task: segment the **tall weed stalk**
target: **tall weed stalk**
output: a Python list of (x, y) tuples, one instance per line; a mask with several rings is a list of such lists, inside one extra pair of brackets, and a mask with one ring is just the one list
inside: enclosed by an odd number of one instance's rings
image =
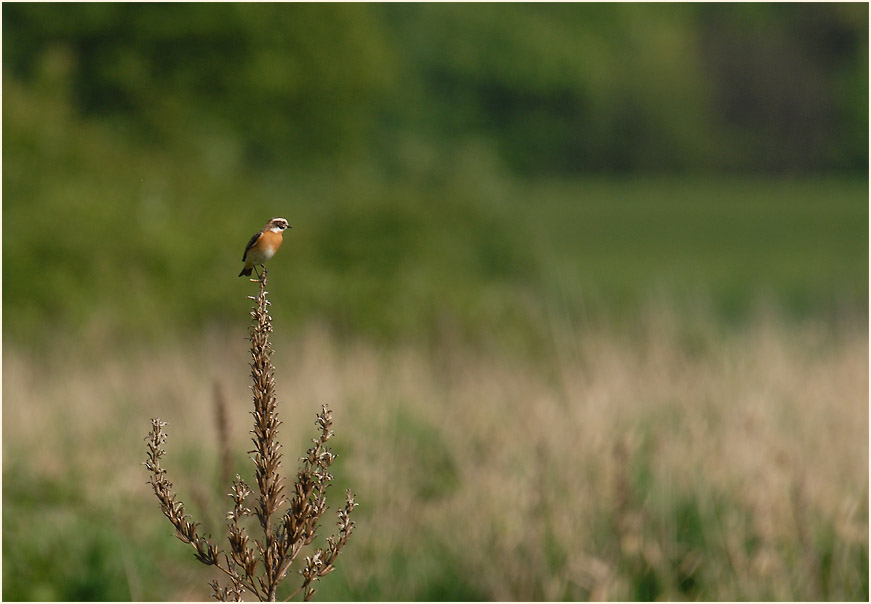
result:
[[(220, 601), (241, 601), (245, 592), (250, 592), (261, 601), (275, 601), (279, 585), (285, 580), (292, 565), (304, 547), (311, 545), (317, 536), (320, 519), (326, 510), (326, 495), (332, 479), (329, 469), (336, 457), (326, 445), (333, 435), (331, 410), (323, 404), (316, 421), (320, 433), (302, 459), (289, 499), (280, 470), (282, 456), (277, 438), (279, 425), (271, 344), (269, 338), (272, 327), (266, 288), (268, 272), (264, 269), (258, 280), (259, 294), (248, 298), (254, 302), (250, 340), (254, 427), (252, 431), (254, 472), (257, 494), (254, 502), (251, 488), (237, 474), (231, 488), (232, 508), (227, 515), (228, 547), (220, 548), (212, 538), (198, 531), (199, 523), (193, 521), (177, 497), (161, 463), (165, 454), (166, 424), (158, 418), (152, 419), (152, 428), (147, 438), (147, 458), (145, 465), (150, 474), (149, 480), (163, 512), (175, 528), (177, 537), (194, 548), (196, 559), (221, 571), (228, 581), (223, 586), (216, 580), (212, 581), (213, 597)], [(327, 537), (325, 547), (316, 547), (304, 560), (300, 573), (303, 582), (288, 598), (292, 598), (301, 592), (304, 600), (309, 601), (315, 593), (314, 583), (334, 570), (336, 560), (355, 528), (350, 516), (357, 504), (349, 489), (343, 507), (338, 512), (338, 532)], [(259, 528), (258, 538), (252, 538), (249, 524)], [(245, 521), (255, 518), (257, 523)]]

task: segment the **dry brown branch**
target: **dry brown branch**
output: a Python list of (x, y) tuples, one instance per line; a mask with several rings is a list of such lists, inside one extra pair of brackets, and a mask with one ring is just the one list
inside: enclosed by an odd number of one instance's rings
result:
[[(214, 598), (221, 601), (240, 601), (247, 590), (263, 601), (275, 601), (278, 589), (303, 547), (312, 544), (317, 534), (318, 524), (326, 508), (326, 493), (332, 478), (329, 469), (336, 457), (326, 445), (332, 435), (332, 412), (324, 404), (315, 421), (321, 432), (309, 449), (298, 472), (288, 510), (280, 517), (276, 516), (288, 501), (284, 494), (284, 480), (279, 471), (281, 464), (280, 445), (277, 440), (279, 421), (269, 338), (272, 328), (266, 289), (267, 273), (265, 268), (259, 278), (259, 294), (249, 297), (255, 304), (251, 313), (253, 324), (250, 337), (254, 427), (252, 431), (254, 474), (258, 499), (249, 507), (247, 502), (253, 491), (237, 474), (231, 488), (232, 509), (227, 515), (229, 550), (223, 551), (212, 540), (197, 533), (198, 524), (190, 520), (173, 490), (159, 461), (165, 454), (165, 422), (154, 418), (148, 438), (148, 455), (145, 465), (151, 473), (150, 481), (164, 513), (176, 529), (179, 539), (194, 546), (196, 558), (205, 564), (214, 566), (229, 577), (230, 584), (224, 588), (216, 581), (211, 582)], [(290, 597), (302, 590), (305, 601), (316, 593), (311, 584), (334, 570), (334, 563), (355, 528), (349, 516), (357, 504), (348, 490), (344, 507), (339, 512), (339, 533), (326, 538), (327, 548), (316, 548), (312, 556), (307, 556), (302, 571), (303, 583)], [(225, 421), (221, 421), (220, 394), (216, 392), (219, 432), (225, 457), (228, 437)], [(252, 515), (257, 518), (263, 538), (252, 539), (243, 521)]]

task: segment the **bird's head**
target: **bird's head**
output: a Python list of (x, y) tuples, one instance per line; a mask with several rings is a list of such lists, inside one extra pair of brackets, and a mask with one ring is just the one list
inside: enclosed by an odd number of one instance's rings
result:
[(275, 232), (281, 232), (287, 229), (292, 228), (286, 219), (277, 217), (271, 219), (267, 225), (266, 228)]

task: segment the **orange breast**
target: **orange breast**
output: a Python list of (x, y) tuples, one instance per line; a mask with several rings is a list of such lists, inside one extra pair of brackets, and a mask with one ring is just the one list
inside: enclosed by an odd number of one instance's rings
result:
[(267, 230), (261, 236), (253, 247), (248, 251), (248, 260), (255, 264), (260, 264), (271, 258), (282, 244), (283, 239), (281, 233), (277, 233)]
[(283, 241), (282, 233), (278, 232), (274, 232), (270, 230), (266, 230), (263, 234), (259, 243), (271, 250), (270, 255), (273, 255), (281, 245)]

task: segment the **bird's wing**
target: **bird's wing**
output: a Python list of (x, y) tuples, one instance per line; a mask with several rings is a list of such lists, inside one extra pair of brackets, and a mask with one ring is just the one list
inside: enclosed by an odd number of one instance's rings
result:
[(253, 235), (246, 246), (243, 256), (242, 261), (244, 262), (246, 259), (248, 251), (251, 249), (262, 235), (262, 232), (259, 232)]

